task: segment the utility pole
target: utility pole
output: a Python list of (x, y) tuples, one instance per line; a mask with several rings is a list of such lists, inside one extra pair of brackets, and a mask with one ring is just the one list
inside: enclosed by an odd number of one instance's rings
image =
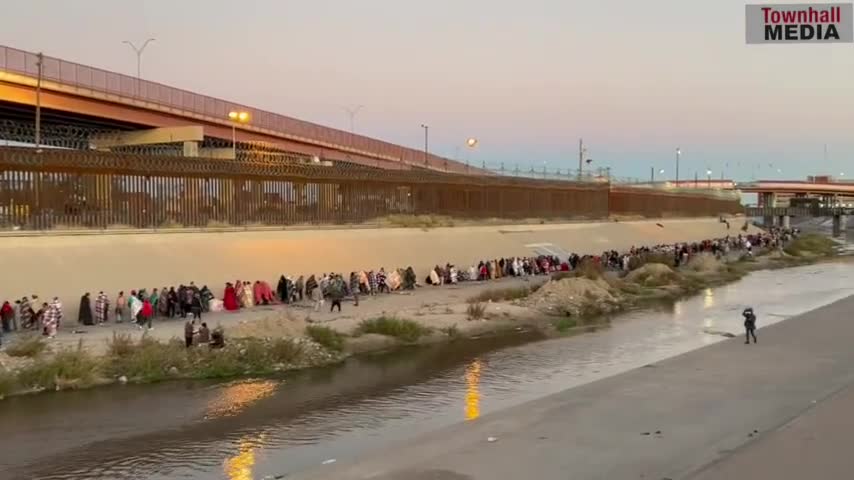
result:
[(425, 124), (421, 124), (421, 126), (424, 130), (425, 137), (424, 158), (424, 165), (426, 169), (429, 164), (428, 160), (429, 154), (429, 126)]
[(681, 150), (678, 146), (676, 149), (676, 158), (675, 179), (675, 183), (678, 188), (679, 185), (679, 167), (681, 154)]
[(41, 143), (41, 88), (43, 73), (43, 53), (39, 52), (37, 56), (37, 74), (36, 97), (35, 126), (35, 145), (37, 152), (40, 147)]
[(583, 139), (579, 138), (578, 167), (578, 179), (581, 180), (582, 176), (584, 156), (584, 152)]
[(348, 115), (349, 119), (350, 132), (352, 136), (354, 133), (355, 117), (363, 107), (364, 109), (364, 105), (358, 105), (354, 107), (342, 107)]
[(654, 184), (655, 180), (654, 175), (654, 167), (650, 167), (650, 183), (653, 184)]

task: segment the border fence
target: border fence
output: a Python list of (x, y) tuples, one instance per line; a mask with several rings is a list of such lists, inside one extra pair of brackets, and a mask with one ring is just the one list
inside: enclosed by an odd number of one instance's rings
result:
[(599, 219), (610, 215), (679, 216), (707, 216), (742, 211), (737, 197), (697, 193), (679, 193), (590, 182), (576, 182), (481, 175), (449, 174), (426, 170), (400, 171), (341, 165), (329, 166), (258, 159), (227, 160), (109, 153), (93, 151), (0, 147), (0, 229), (35, 230), (134, 228), (138, 229), (318, 225), (367, 223), (390, 215), (439, 215), (470, 219), (502, 218)]

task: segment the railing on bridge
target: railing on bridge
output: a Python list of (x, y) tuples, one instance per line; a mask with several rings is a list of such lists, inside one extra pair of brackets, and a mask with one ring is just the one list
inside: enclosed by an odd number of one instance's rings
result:
[[(132, 103), (143, 102), (166, 109), (171, 113), (191, 117), (204, 116), (228, 125), (227, 112), (236, 110), (247, 111), (252, 119), (251, 124), (245, 128), (252, 130), (259, 129), (278, 133), (292, 140), (408, 164), (414, 166), (425, 166), (425, 152), (278, 114), (126, 75), (43, 55), (42, 78), (73, 89), (82, 95), (101, 97), (105, 95), (119, 100), (126, 99)], [(33, 78), (38, 75), (38, 54), (0, 45), (0, 73), (7, 72)], [(428, 155), (429, 167), (440, 170), (449, 160), (435, 155)]]
[(215, 160), (181, 157), (147, 156), (74, 150), (43, 150), (39, 152), (32, 148), (0, 148), (0, 227), (19, 230), (195, 227), (230, 226), (273, 226), (364, 223), (395, 214), (425, 214), (469, 218), (490, 218), (595, 219), (615, 215), (676, 216), (711, 216), (742, 211), (738, 201), (694, 194), (688, 195), (605, 184), (441, 173), (430, 171), (393, 171), (356, 167), (322, 166), (259, 160)]
[(854, 212), (854, 208), (842, 207), (745, 207), (745, 215), (751, 217), (780, 217), (784, 216), (801, 217), (807, 216), (814, 217), (831, 217), (841, 215), (850, 215)]

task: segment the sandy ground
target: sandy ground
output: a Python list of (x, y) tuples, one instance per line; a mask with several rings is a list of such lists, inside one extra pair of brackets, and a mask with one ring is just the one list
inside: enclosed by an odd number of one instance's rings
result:
[(433, 265), (448, 262), (461, 266), (487, 258), (531, 255), (535, 244), (552, 244), (567, 252), (598, 253), (607, 249), (625, 250), (632, 246), (698, 240), (738, 233), (741, 220), (733, 219), (731, 232), (715, 218), (582, 223), (541, 225), (471, 226), (432, 229), (361, 229), (202, 233), (139, 234), (132, 235), (110, 234), (73, 236), (14, 237), (0, 238), (0, 254), (3, 270), (14, 274), (0, 275), (0, 299), (12, 299), (38, 294), (41, 300), (59, 296), (64, 303), (66, 316), (76, 319), (80, 296), (88, 290), (94, 298), (102, 289), (114, 300), (119, 290), (173, 286), (194, 281), (198, 285), (208, 284), (217, 296), (221, 296), (224, 282), (266, 280), (274, 287), (282, 272), (293, 276), (333, 271), (347, 273), (360, 270), (413, 266), (421, 279)]
[[(329, 313), (329, 301), (320, 312), (316, 312), (308, 301), (295, 305), (260, 306), (235, 312), (203, 313), (203, 319), (210, 327), (223, 326), (228, 337), (257, 337), (301, 336), (309, 323), (329, 326), (343, 333), (351, 333), (362, 320), (387, 315), (416, 320), (437, 330), (455, 326), (463, 333), (471, 334), (499, 327), (499, 320), (521, 324), (538, 315), (531, 309), (504, 304), (487, 305), (486, 320), (470, 321), (466, 312), (468, 298), (486, 290), (539, 284), (548, 280), (547, 275), (527, 278), (506, 278), (488, 282), (468, 282), (454, 286), (421, 286), (414, 292), (384, 294), (372, 297), (361, 297), (357, 308), (349, 298), (343, 303), (342, 312)], [(74, 322), (67, 322), (53, 341), (57, 347), (74, 347), (82, 339), (86, 348), (96, 353), (102, 353), (115, 332), (129, 334), (136, 339), (145, 334), (158, 339), (183, 338), (184, 320), (178, 317), (172, 319), (156, 318), (153, 331), (143, 331), (132, 325), (109, 323), (102, 326), (83, 327)], [(366, 336), (353, 343), (353, 348), (377, 349), (377, 342), (393, 344), (393, 340), (379, 336)], [(14, 334), (5, 340), (15, 341)]]
[(850, 478), (854, 462), (849, 453), (850, 419), (844, 420), (854, 402), (854, 350), (849, 339), (854, 335), (854, 296), (759, 330), (759, 345), (745, 345), (742, 338), (735, 338), (661, 362), (569, 390), (436, 432), (353, 463), (340, 463), (293, 477), (302, 479), (315, 478), (391, 480), (513, 480), (522, 478), (555, 479), (729, 479)]

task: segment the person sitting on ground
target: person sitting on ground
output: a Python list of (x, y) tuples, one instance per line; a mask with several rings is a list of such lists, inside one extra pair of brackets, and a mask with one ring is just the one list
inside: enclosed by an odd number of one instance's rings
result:
[(200, 327), (198, 331), (198, 345), (206, 345), (210, 343), (211, 339), (211, 333), (206, 323), (202, 322)]
[(225, 347), (225, 342), (224, 333), (221, 328), (217, 328), (212, 332), (211, 336), (210, 349), (221, 349)]

